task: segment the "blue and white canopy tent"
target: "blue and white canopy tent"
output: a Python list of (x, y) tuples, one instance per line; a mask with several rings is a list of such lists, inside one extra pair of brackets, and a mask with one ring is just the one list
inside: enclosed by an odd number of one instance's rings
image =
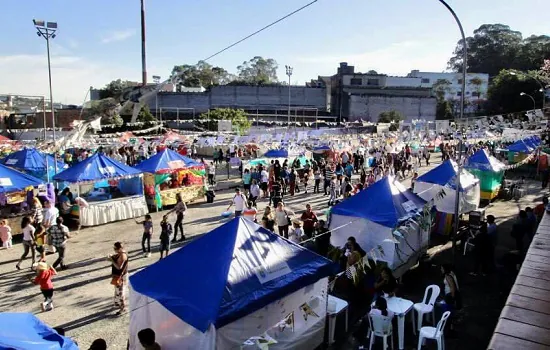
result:
[(7, 193), (14, 192), (23, 191), (29, 188), (37, 187), (44, 184), (42, 180), (27, 174), (23, 173), (0, 164), (0, 192)]
[(183, 247), (166, 258), (138, 272), (130, 277), (131, 290), (130, 295), (130, 349), (139, 349), (137, 331), (150, 327), (156, 332), (157, 340), (163, 349), (194, 348), (204, 350), (240, 348), (250, 338), (267, 334), (278, 343), (269, 347), (276, 349), (315, 349), (323, 340), (327, 302), (328, 276), (337, 272), (337, 266), (330, 261), (263, 228), (243, 218), (235, 218)]
[[(34, 148), (26, 148), (10, 154), (1, 160), (0, 163), (47, 181), (56, 174), (55, 169), (56, 160), (50, 155), (42, 153)], [(58, 159), (57, 161), (57, 172), (59, 172), (66, 168), (66, 164)]]
[[(80, 222), (81, 226), (94, 226), (110, 222), (133, 218), (145, 215), (148, 211), (143, 192), (143, 183), (142, 172), (112, 159), (101, 153), (95, 153), (94, 155), (55, 175), (53, 179), (75, 188), (78, 195), (89, 201), (89, 206), (79, 208)], [(110, 189), (117, 189), (114, 193), (115, 197), (124, 196), (115, 200)]]
[(0, 313), (0, 345), (0, 349), (14, 349), (37, 350), (79, 350), (78, 346), (70, 338), (59, 335), (56, 331), (45, 324), (35, 316), (29, 313), (6, 313)]
[(480, 180), (480, 198), (486, 200), (491, 200), (497, 196), (499, 191), (506, 167), (504, 164), (494, 157), (489, 154), (486, 149), (481, 149), (468, 158), (464, 167), (477, 178)]
[[(445, 213), (454, 213), (455, 209), (456, 187), (456, 178), (458, 171), (458, 165), (452, 160), (448, 160), (416, 179), (413, 192), (426, 201), (429, 202), (433, 200), (437, 211)], [(460, 194), (459, 213), (467, 213), (475, 210), (479, 207), (480, 195), (480, 191), (479, 180), (466, 170), (462, 169), (460, 175), (460, 184), (459, 188)]]
[[(354, 236), (359, 244), (367, 253), (371, 252), (370, 258), (386, 262), (393, 271), (402, 271), (420, 256), (428, 245), (429, 235), (427, 228), (422, 228), (419, 222), (422, 218), (425, 201), (405, 187), (392, 176), (388, 176), (376, 182), (371, 186), (355, 195), (334, 206), (331, 210), (330, 229), (333, 230), (331, 234), (331, 244), (336, 247), (343, 247), (349, 236)], [(397, 230), (406, 226), (407, 230)]]

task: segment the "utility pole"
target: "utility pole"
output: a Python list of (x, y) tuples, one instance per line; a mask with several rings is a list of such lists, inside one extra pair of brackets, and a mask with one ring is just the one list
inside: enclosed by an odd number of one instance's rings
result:
[(287, 127), (287, 131), (290, 132), (291, 109), (291, 77), (293, 72), (293, 68), (291, 66), (287, 65), (285, 66), (286, 70), (286, 74), (288, 77), (288, 116)]
[(146, 40), (145, 19), (145, 17), (144, 0), (140, 0), (141, 2), (141, 44), (142, 66), (142, 85), (145, 86), (147, 85), (147, 80), (146, 59), (146, 49), (145, 44)]

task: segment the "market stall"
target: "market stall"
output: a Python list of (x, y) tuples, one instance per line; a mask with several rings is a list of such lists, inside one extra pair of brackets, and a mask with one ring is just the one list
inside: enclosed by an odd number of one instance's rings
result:
[[(457, 193), (456, 178), (458, 171), (458, 165), (452, 160), (447, 160), (435, 168), (417, 178), (414, 184), (413, 192), (426, 201), (429, 202), (433, 201), (433, 205), (437, 211), (434, 231), (441, 234), (450, 234), (452, 229), (453, 216), (455, 212), (455, 202)], [(461, 169), (459, 190), (460, 192), (459, 213), (464, 214), (478, 209), (480, 200), (480, 189), (479, 180), (465, 169)]]
[(411, 267), (414, 266), (427, 249), (429, 236), (429, 225), (422, 224), (425, 201), (407, 189), (392, 176), (388, 176), (376, 182), (368, 188), (332, 207), (330, 220), (331, 238), (331, 245), (338, 247), (343, 247), (350, 236), (354, 236), (358, 244), (367, 252), (371, 252), (376, 259), (385, 262), (394, 272), (396, 276), (400, 276)]
[(509, 163), (512, 164), (519, 163), (526, 159), (532, 153), (538, 149), (541, 145), (541, 141), (539, 137), (532, 136), (517, 141), (508, 146), (507, 149), (508, 153), (507, 158)]
[[(49, 182), (49, 179), (55, 175), (56, 171), (56, 159), (50, 155), (41, 152), (33, 148), (26, 148), (10, 154), (4, 158), (0, 160), (0, 163), (31, 175)], [(62, 161), (57, 158), (57, 172), (60, 172), (68, 166)]]
[[(136, 333), (143, 328), (152, 328), (156, 334), (156, 340), (163, 349), (199, 349), (203, 350), (226, 349), (266, 349), (265, 344), (269, 341), (269, 349), (283, 349), (304, 350), (315, 349), (323, 343), (327, 311), (328, 287), (328, 277), (336, 273), (337, 267), (331, 261), (285, 239), (243, 218), (236, 218), (198, 238), (159, 262), (149, 266), (130, 277), (130, 349), (141, 349)], [(177, 271), (178, 278), (173, 278), (173, 271)]]
[(490, 156), (486, 150), (481, 149), (468, 158), (464, 167), (477, 178), (480, 180), (480, 190), (481, 192), (480, 197), (484, 200), (491, 200), (497, 197), (502, 181), (504, 175), (505, 165), (494, 157)]
[(35, 195), (39, 195), (40, 191), (45, 192), (46, 189), (43, 181), (39, 179), (10, 168), (0, 164), (0, 217), (5, 218), (8, 220), (12, 229), (12, 234), (19, 234), (21, 230), (20, 222), (24, 216), (32, 214), (29, 203)]
[(176, 204), (176, 195), (180, 194), (184, 202), (190, 202), (195, 200), (204, 196), (204, 180), (205, 172), (204, 165), (169, 149), (165, 149), (160, 152), (136, 165), (135, 168), (144, 173), (144, 180), (146, 199), (148, 205), (159, 209), (165, 206)]
[(58, 182), (60, 190), (67, 186), (86, 201), (88, 205), (76, 205), (81, 226), (94, 226), (116, 221), (139, 217), (147, 214), (148, 210), (143, 193), (143, 179), (141, 171), (118, 162), (100, 153), (95, 153), (94, 155), (54, 176), (54, 180)]

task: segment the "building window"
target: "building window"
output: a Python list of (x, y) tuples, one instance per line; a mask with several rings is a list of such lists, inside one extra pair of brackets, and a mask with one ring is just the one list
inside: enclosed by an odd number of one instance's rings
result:
[(367, 85), (370, 86), (378, 86), (379, 84), (379, 80), (377, 79), (368, 79), (367, 81)]
[(360, 78), (351, 78), (350, 83), (350, 85), (362, 85), (362, 79)]
[(461, 85), (463, 81), (462, 79), (458, 79), (458, 84)]
[(478, 97), (479, 99), (480, 95), (480, 92), (473, 92), (472, 95), (472, 97)]
[(461, 96), (462, 94), (461, 90), (460, 92), (459, 90), (456, 94), (457, 96)]
[(428, 78), (422, 78), (421, 81), (422, 84), (428, 84), (430, 83), (430, 79)]

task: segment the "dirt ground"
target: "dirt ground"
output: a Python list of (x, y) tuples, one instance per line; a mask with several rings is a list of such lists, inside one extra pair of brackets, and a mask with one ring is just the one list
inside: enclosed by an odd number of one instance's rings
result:
[[(55, 307), (53, 311), (42, 313), (39, 307), (42, 297), (38, 287), (28, 282), (28, 277), (33, 275), (30, 269), (30, 258), (23, 262), (21, 271), (15, 270), (15, 265), (22, 252), (22, 244), (15, 244), (13, 249), (0, 251), (0, 311), (32, 312), (51, 326), (60, 326), (86, 350), (95, 338), (104, 338), (111, 349), (125, 349), (129, 318), (127, 314), (117, 317), (113, 306), (113, 288), (110, 284), (110, 266), (105, 257), (112, 252), (112, 244), (117, 241), (124, 242), (130, 257), (130, 273), (134, 273), (157, 260), (158, 232), (153, 239), (153, 256), (144, 259), (141, 252), (141, 228), (132, 219), (73, 232), (73, 236), (67, 245), (66, 259), (69, 269), (61, 272), (53, 280), (55, 288), (54, 303)], [(460, 315), (456, 336), (448, 339), (448, 349), (479, 349), (486, 348), (513, 278), (498, 271), (487, 278), (468, 276), (472, 257), (457, 255), (457, 265), (459, 269), (459, 280), (464, 296), (464, 308)], [(218, 192), (215, 202), (211, 204), (200, 202), (190, 205), (184, 224), (187, 237), (191, 238), (205, 233), (225, 222), (220, 215), (226, 209), (233, 192), (228, 190)], [(435, 265), (450, 258), (449, 250), (442, 246), (432, 248), (433, 258), (432, 263), (412, 271), (404, 277), (403, 296), (414, 301), (421, 300), (425, 286), (434, 283), (441, 283), (442, 279)], [(534, 184), (519, 202), (497, 202), (488, 207), (488, 213), (496, 215), (499, 226), (499, 238), (498, 257), (510, 250), (512, 242), (508, 232), (510, 224), (518, 209), (537, 202), (541, 192)], [(315, 211), (322, 212), (327, 208), (327, 196), (310, 194), (306, 197), (302, 192), (287, 201), (291, 211), (301, 212), (307, 203), (311, 203)], [(341, 340), (335, 346), (342, 349), (358, 349), (358, 344), (351, 338), (341, 334)], [(408, 323), (406, 337), (407, 348), (416, 348), (416, 341), (412, 335)], [(152, 213), (156, 230), (163, 213)], [(263, 210), (268, 201), (262, 201), (259, 205), (259, 210)], [(48, 262), (52, 263), (57, 257), (49, 254)], [(174, 276), (178, 278), (178, 270), (173, 270)], [(427, 171), (431, 168), (422, 168), (421, 172)]]

